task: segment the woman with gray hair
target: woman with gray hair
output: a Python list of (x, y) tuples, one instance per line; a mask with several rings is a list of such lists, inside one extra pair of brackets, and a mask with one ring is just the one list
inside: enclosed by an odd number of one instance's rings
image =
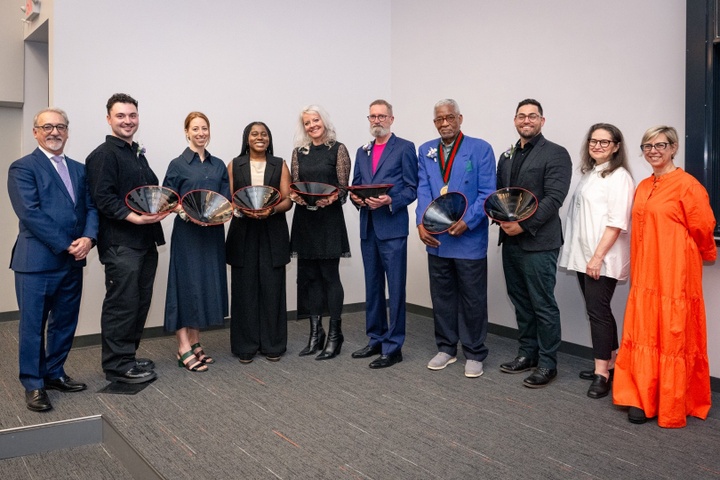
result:
[(640, 147), (646, 160), (652, 166), (653, 174), (637, 186), (632, 213), (631, 254), (631, 288), (626, 308), (622, 339), (615, 367), (613, 398), (615, 404), (629, 407), (627, 420), (638, 425), (657, 415), (660, 427), (674, 428), (685, 427), (688, 415), (705, 419), (711, 406), (710, 378), (707, 351), (706, 319), (702, 289), (702, 260), (715, 260), (717, 255), (714, 237), (715, 220), (705, 188), (693, 177), (674, 164), (679, 145), (676, 129), (666, 126), (658, 126), (645, 131)]
[[(351, 256), (342, 207), (346, 200), (351, 161), (347, 150), (342, 143), (337, 142), (334, 128), (328, 115), (322, 107), (312, 105), (304, 108), (300, 114), (291, 163), (292, 182), (318, 182), (340, 187), (332, 196), (316, 201), (316, 209), (302, 208), (306, 204), (298, 195), (291, 193), (291, 199), (302, 206), (295, 208), (291, 231), (291, 254), (298, 259), (298, 318), (310, 317), (310, 336), (307, 346), (300, 352), (300, 356), (310, 355), (322, 350), (315, 360), (331, 359), (339, 354), (344, 339), (341, 329), (341, 315), (344, 298), (344, 292), (339, 273), (339, 258)], [(330, 315), (329, 329), (326, 342), (321, 320), (326, 305)]]

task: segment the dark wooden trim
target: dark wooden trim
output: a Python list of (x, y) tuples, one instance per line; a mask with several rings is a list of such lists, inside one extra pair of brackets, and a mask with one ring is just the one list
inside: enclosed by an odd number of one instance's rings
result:
[[(720, 116), (717, 112), (720, 108), (720, 38), (718, 34), (720, 27), (720, 0), (686, 0), (686, 64), (685, 159), (685, 170), (699, 180), (707, 189), (716, 218), (720, 218)], [(720, 224), (716, 229), (716, 241), (720, 240)]]

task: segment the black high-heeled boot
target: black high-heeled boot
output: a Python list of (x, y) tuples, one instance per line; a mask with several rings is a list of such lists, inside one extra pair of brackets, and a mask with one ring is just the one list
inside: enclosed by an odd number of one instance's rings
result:
[(331, 317), (329, 328), (326, 345), (323, 351), (316, 358), (316, 360), (322, 360), (331, 359), (340, 354), (342, 344), (344, 340), (344, 337), (341, 330), (341, 318), (333, 319)]
[(322, 317), (318, 315), (312, 315), (310, 318), (310, 334), (307, 346), (299, 353), (299, 356), (305, 356), (313, 354), (322, 349), (325, 342), (326, 335), (322, 325)]

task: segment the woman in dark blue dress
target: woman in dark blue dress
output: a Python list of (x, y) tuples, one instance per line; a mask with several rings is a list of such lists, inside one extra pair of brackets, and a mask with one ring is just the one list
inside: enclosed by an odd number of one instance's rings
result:
[[(224, 225), (202, 226), (186, 221), (177, 215), (173, 225), (164, 324), (165, 330), (176, 333), (178, 344), (178, 365), (194, 372), (205, 371), (214, 360), (204, 352), (200, 343), (200, 329), (214, 325), (222, 325), (228, 313), (228, 306), (224, 238)], [(191, 112), (185, 119), (185, 133), (189, 145), (181, 155), (170, 163), (163, 185), (176, 191), (181, 197), (191, 191), (199, 189), (212, 190), (230, 199), (229, 178), (223, 161), (211, 155), (206, 149), (210, 139), (210, 127), (208, 118), (200, 112)]]

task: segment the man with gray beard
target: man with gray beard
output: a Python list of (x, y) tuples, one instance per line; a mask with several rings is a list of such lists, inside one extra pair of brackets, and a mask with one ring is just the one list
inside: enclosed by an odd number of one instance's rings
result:
[[(413, 143), (395, 136), (390, 130), (394, 120), (392, 106), (387, 101), (379, 99), (370, 104), (369, 111), (370, 133), (375, 139), (357, 150), (352, 186), (387, 184), (392, 185), (386, 193), (364, 198), (351, 192), (350, 198), (360, 211), (360, 227), (361, 247), (365, 276), (366, 302), (366, 331), (369, 338), (368, 345), (352, 354), (352, 358), (364, 358), (381, 354), (368, 365), (373, 369), (389, 367), (402, 361), (401, 349), (405, 339), (407, 255), (408, 217), (407, 206), (416, 199), (418, 175), (417, 157)], [(389, 319), (385, 294), (386, 279), (389, 293)]]

